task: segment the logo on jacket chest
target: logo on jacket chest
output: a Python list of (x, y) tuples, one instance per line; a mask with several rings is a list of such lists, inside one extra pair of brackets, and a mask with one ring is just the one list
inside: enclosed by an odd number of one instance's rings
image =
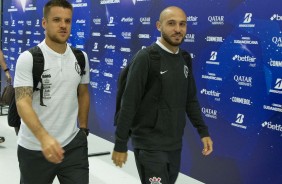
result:
[(189, 71), (188, 67), (185, 65), (184, 66), (184, 74), (187, 79), (189, 72)]
[(81, 73), (81, 69), (77, 61), (75, 64), (75, 68), (76, 72), (80, 75)]

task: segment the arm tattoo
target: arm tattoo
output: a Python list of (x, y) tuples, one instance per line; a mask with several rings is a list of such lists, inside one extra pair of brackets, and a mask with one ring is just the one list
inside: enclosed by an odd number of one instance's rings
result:
[(28, 96), (29, 97), (32, 99), (33, 93), (33, 88), (31, 87), (16, 87), (15, 90), (15, 96), (16, 102), (22, 99), (23, 98)]

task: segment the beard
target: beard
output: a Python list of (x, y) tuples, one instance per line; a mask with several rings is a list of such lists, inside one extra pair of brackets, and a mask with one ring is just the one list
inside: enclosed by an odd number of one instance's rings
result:
[(162, 32), (162, 36), (165, 41), (172, 46), (177, 46), (181, 45), (184, 40), (184, 36), (180, 42), (174, 42), (166, 33)]
[(53, 42), (61, 44), (65, 44), (70, 36), (70, 35), (65, 38), (59, 38), (58, 36), (54, 35), (52, 35), (48, 34), (49, 39)]

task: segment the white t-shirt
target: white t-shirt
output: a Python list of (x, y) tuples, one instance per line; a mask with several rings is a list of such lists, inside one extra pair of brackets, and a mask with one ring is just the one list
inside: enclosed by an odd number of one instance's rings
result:
[[(43, 96), (43, 102), (45, 106), (40, 106), (40, 91), (34, 91), (32, 103), (33, 108), (38, 116), (41, 123), (48, 133), (57, 139), (61, 146), (66, 146), (74, 138), (78, 131), (77, 125), (78, 107), (77, 88), (79, 84), (89, 84), (89, 64), (87, 54), (83, 52), (85, 59), (85, 68), (86, 74), (81, 77), (78, 71), (79, 66), (75, 57), (70, 47), (68, 45), (64, 54), (60, 54), (55, 52), (47, 46), (45, 40), (38, 45), (41, 49), (44, 57), (44, 71), (41, 77), (44, 85)], [(19, 57), (17, 61), (14, 83), (14, 87), (33, 86), (33, 78), (32, 74), (33, 62), (33, 57), (29, 51), (24, 51)], [(30, 150), (41, 150), (41, 145), (37, 139), (24, 122), (22, 122), (18, 138), (18, 144), (23, 147)]]

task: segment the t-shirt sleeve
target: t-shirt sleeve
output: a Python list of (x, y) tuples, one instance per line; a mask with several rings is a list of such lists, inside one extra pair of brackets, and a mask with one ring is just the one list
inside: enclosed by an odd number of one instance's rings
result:
[(89, 62), (87, 54), (83, 51), (83, 52), (85, 59), (85, 73), (86, 71), (85, 75), (82, 76), (82, 78), (80, 82), (80, 84), (88, 84), (90, 82), (89, 69)]
[(21, 54), (20, 55), (17, 61), (16, 65), (14, 81), (14, 87), (19, 87), (28, 86), (33, 87), (33, 78), (32, 73), (33, 63), (33, 59), (31, 53), (28, 51), (26, 51)]

